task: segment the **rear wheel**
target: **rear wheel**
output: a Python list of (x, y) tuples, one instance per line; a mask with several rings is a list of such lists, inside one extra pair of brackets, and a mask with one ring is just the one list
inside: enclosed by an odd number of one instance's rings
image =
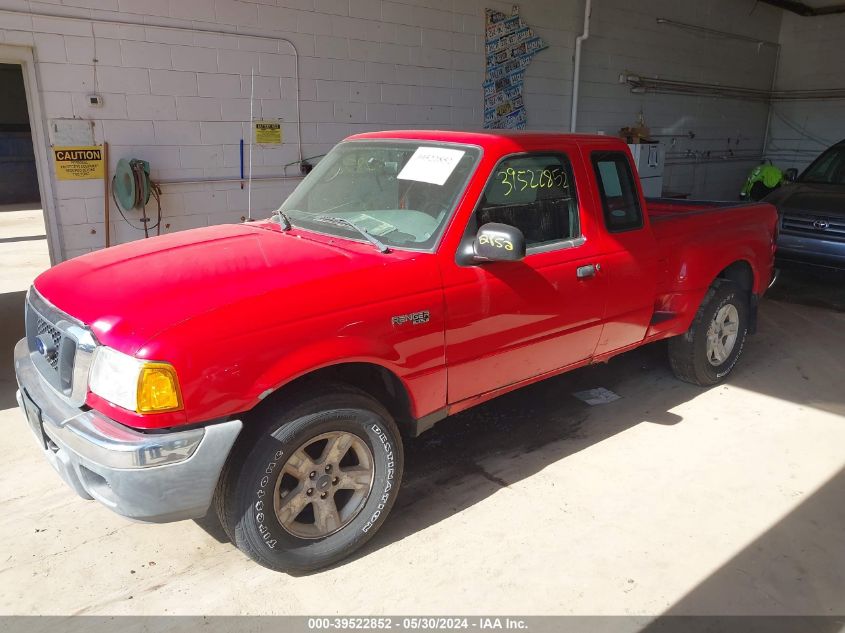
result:
[(317, 391), (307, 393), (280, 410), (263, 413), (249, 423), (260, 425), (252, 438), (238, 447), (224, 469), (215, 499), (219, 517), (236, 546), (262, 565), (280, 571), (309, 571), (329, 565), (351, 554), (374, 535), (386, 518), (395, 500), (401, 479), (403, 462), (401, 440), (391, 416), (378, 402), (359, 390), (343, 385), (330, 385)]
[(748, 296), (737, 284), (726, 280), (717, 280), (708, 291), (688, 331), (682, 335), (669, 340), (670, 363), (676, 376), (682, 380), (701, 386), (713, 385), (723, 380), (732, 370), (741, 355), (747, 335), (750, 311)]

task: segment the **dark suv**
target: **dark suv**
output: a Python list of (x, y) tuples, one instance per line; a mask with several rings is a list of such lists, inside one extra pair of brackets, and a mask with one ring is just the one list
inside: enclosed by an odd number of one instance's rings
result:
[(845, 269), (845, 141), (841, 141), (824, 152), (792, 183), (780, 188), (769, 195), (764, 199), (777, 207), (780, 218), (780, 231), (777, 254), (778, 259), (785, 262), (796, 262)]

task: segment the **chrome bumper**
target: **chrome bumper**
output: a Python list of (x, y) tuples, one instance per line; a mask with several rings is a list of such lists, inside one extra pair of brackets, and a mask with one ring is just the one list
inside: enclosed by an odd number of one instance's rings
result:
[(135, 520), (150, 522), (164, 522), (201, 517), (207, 512), (221, 469), (242, 427), (241, 420), (226, 421), (188, 430), (169, 433), (142, 433), (119, 424), (96, 411), (76, 408), (59, 395), (42, 377), (32, 359), (25, 339), (18, 342), (14, 350), (15, 368), (18, 385), (17, 399), (45, 456), (66, 483), (84, 499), (96, 499), (117, 513)]

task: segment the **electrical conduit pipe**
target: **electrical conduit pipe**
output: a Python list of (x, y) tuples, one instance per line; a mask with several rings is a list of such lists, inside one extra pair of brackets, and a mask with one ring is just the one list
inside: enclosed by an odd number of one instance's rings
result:
[(570, 131), (574, 133), (576, 131), (578, 110), (578, 103), (580, 83), (580, 71), (583, 42), (589, 38), (590, 32), (590, 24), (592, 0), (585, 0), (584, 18), (583, 33), (577, 37), (575, 42), (574, 65), (572, 95), (571, 113), (570, 122)]

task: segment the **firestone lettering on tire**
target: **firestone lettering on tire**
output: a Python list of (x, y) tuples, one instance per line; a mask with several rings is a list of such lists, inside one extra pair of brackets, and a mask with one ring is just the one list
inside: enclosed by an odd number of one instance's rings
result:
[(376, 509), (362, 529), (364, 533), (368, 532), (378, 520), (387, 504), (390, 497), (393, 486), (394, 470), (394, 458), (393, 449), (388, 437), (380, 428), (377, 424), (373, 424), (371, 430), (377, 435), (383, 446), (387, 460), (386, 477), (385, 486)]

